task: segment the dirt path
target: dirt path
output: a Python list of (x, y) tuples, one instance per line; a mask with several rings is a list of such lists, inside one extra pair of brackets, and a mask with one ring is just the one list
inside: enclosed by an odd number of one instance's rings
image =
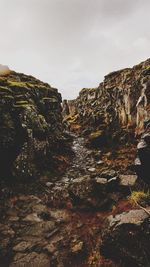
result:
[[(100, 267), (116, 266), (111, 262), (103, 259), (100, 254), (101, 230), (106, 217), (110, 214), (110, 210), (103, 212), (92, 208), (95, 207), (106, 198), (105, 190), (104, 193), (97, 191), (98, 197), (97, 201), (93, 192), (93, 179), (98, 175), (100, 156), (100, 151), (91, 150), (86, 147), (84, 138), (78, 136), (74, 136), (73, 144), (74, 158), (67, 172), (60, 178), (55, 177), (54, 181), (48, 180), (45, 184), (37, 182), (33, 184), (13, 187), (1, 186), (0, 208), (0, 267), (7, 267), (78, 267)], [(111, 193), (108, 194), (111, 200)]]

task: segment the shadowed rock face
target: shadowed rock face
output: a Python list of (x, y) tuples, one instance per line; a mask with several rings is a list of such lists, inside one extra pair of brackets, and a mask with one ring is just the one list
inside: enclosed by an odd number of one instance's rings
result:
[(148, 184), (150, 184), (150, 174), (149, 176), (150, 170), (150, 125), (148, 122), (148, 127), (145, 129), (145, 133), (142, 135), (140, 140), (137, 146), (137, 157), (135, 161), (135, 168), (138, 175), (142, 180)]
[(80, 122), (84, 127), (88, 125), (88, 127), (96, 128), (104, 130), (105, 129), (108, 133), (110, 129), (116, 131), (124, 129), (129, 132), (134, 132), (139, 135), (143, 130), (144, 120), (149, 119), (150, 115), (150, 58), (144, 62), (131, 68), (124, 69), (119, 71), (113, 72), (105, 76), (104, 82), (100, 83), (100, 85), (96, 88), (82, 89), (77, 99), (72, 101), (68, 101), (68, 105), (70, 110), (70, 115), (79, 114)]
[(20, 178), (34, 177), (41, 173), (41, 170), (50, 166), (51, 159), (54, 151), (62, 135), (61, 98), (61, 96), (56, 89), (30, 76), (16, 73), (12, 71), (9, 74), (0, 76), (0, 132), (0, 158), (1, 162), (0, 167), (0, 177), (6, 177), (12, 175)]
[[(122, 259), (124, 267), (132, 266), (135, 267), (139, 267), (148, 266), (149, 261), (150, 257), (149, 249), (150, 243), (150, 224), (149, 215), (143, 210), (131, 210), (131, 211), (120, 214), (113, 217), (112, 215), (107, 218), (106, 226), (103, 230), (102, 243), (101, 248), (101, 252), (105, 257), (113, 259), (119, 262)], [(149, 208), (146, 209), (149, 211)]]

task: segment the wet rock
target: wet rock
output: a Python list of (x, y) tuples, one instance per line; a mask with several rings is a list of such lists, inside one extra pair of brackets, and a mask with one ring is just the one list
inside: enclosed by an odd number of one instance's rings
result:
[[(150, 224), (149, 215), (145, 211), (140, 209), (141, 210), (132, 210), (128, 212), (125, 212), (114, 217), (112, 215), (108, 217), (107, 221), (104, 228), (102, 232), (102, 238), (101, 253), (106, 257), (117, 261), (122, 262), (123, 266), (127, 266), (140, 267), (147, 266), (147, 263), (150, 259), (149, 247), (150, 245)], [(150, 207), (146, 209), (150, 212)]]

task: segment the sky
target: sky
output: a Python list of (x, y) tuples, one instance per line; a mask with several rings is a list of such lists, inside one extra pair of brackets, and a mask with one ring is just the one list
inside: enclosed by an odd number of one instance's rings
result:
[(103, 81), (103, 77), (110, 72), (135, 65), (145, 60), (150, 57), (150, 32), (149, 28), (150, 24), (150, 0), (0, 0), (0, 23), (1, 27), (0, 54), (0, 63), (9, 66), (10, 69), (32, 75), (58, 89), (61, 93), (63, 98), (72, 99), (76, 97), (81, 89), (87, 87), (96, 87), (99, 83)]

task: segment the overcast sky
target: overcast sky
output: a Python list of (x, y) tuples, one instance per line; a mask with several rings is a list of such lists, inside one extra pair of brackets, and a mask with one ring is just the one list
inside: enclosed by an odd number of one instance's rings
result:
[(103, 80), (103, 76), (112, 71), (122, 68), (134, 65), (150, 57), (150, 0), (0, 0), (0, 36), (0, 63), (8, 66), (14, 70), (35, 76), (55, 87), (57, 87), (62, 94), (64, 98), (72, 99), (78, 95), (79, 90), (85, 87), (95, 87)]

